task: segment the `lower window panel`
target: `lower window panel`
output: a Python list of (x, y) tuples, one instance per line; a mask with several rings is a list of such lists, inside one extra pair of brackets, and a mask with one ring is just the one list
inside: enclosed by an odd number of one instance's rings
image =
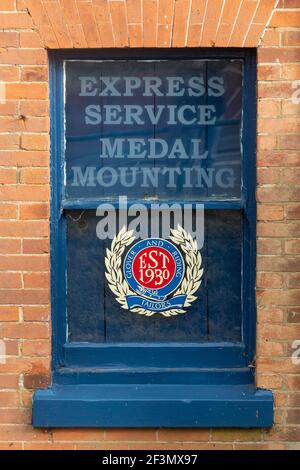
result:
[(160, 314), (148, 317), (125, 310), (119, 305), (109, 287), (105, 275), (105, 266), (104, 261), (106, 248), (110, 247), (111, 240), (100, 240), (96, 234), (96, 227), (99, 220), (95, 210), (72, 210), (65, 213), (67, 224), (67, 298), (68, 342), (112, 343), (145, 342), (153, 343), (166, 342), (239, 342), (241, 338), (241, 319), (242, 303), (241, 299), (242, 283), (242, 212), (238, 210), (206, 210), (204, 218), (204, 243), (201, 252), (204, 271), (200, 288), (196, 294), (197, 298), (185, 312), (177, 316), (165, 317)]

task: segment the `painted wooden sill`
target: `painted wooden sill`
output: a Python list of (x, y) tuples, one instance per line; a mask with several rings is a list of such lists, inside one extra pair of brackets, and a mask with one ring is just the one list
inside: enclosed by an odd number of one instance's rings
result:
[(271, 427), (273, 423), (273, 397), (271, 391), (258, 389), (252, 384), (232, 385), (141, 384), (99, 384), (95, 385), (56, 385), (49, 389), (40, 390), (35, 393), (33, 403), (33, 427), (110, 427), (136, 428), (155, 427), (186, 428), (217, 427), (238, 427), (242, 428)]

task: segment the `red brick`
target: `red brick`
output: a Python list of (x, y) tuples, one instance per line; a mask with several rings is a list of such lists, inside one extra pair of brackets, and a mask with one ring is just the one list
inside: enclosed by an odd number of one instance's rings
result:
[(48, 204), (44, 203), (40, 204), (36, 203), (34, 204), (22, 204), (20, 207), (20, 218), (23, 219), (27, 220), (38, 219), (47, 219), (49, 216), (49, 208)]
[(295, 28), (299, 27), (300, 21), (300, 12), (298, 11), (286, 11), (288, 10), (282, 11), (278, 10), (276, 11), (275, 11), (272, 17), (271, 21), (269, 25), (271, 27), (290, 27), (288, 28), (295, 27)]
[[(11, 166), (26, 167), (30, 166), (35, 167), (45, 167), (49, 162), (49, 156), (48, 152), (44, 151), (24, 151), (26, 150), (11, 151), (5, 150), (7, 151), (0, 151), (1, 164), (4, 166), (13, 167)], [(26, 189), (25, 184), (24, 187)]]
[(172, 40), (172, 47), (183, 47), (186, 45), (186, 41), (188, 24), (188, 19), (190, 4), (190, 0), (178, 0), (175, 2), (174, 17), (173, 31)]
[(45, 323), (32, 323), (16, 324), (7, 323), (0, 325), (0, 332), (2, 336), (11, 339), (31, 339), (29, 340), (38, 339), (45, 339), (49, 338), (49, 326)]
[(40, 100), (36, 101), (35, 100), (32, 100), (28, 101), (24, 101), (20, 102), (20, 112), (22, 115), (29, 116), (39, 117), (40, 116), (48, 116), (49, 112), (49, 106), (47, 102), (45, 101)]
[(69, 430), (63, 429), (57, 429), (53, 430), (53, 438), (54, 442), (61, 441), (99, 441), (104, 440), (104, 431), (100, 429), (78, 429), (74, 428)]
[(296, 408), (287, 410), (287, 416), (286, 420), (288, 424), (299, 424), (300, 420), (300, 407), (298, 408)]
[(258, 85), (258, 98), (272, 98), (275, 96), (280, 96), (281, 100), (283, 98), (291, 98), (291, 93), (292, 91), (291, 84), (279, 81), (277, 82), (259, 82)]
[(300, 130), (300, 122), (299, 118), (295, 119), (288, 118), (274, 119), (269, 118), (267, 119), (258, 119), (258, 132), (265, 132), (277, 134), (283, 134), (298, 133)]
[(21, 48), (31, 48), (35, 49), (38, 47), (42, 47), (43, 43), (40, 36), (37, 32), (33, 31), (21, 31), (19, 35), (20, 45)]
[(273, 47), (269, 48), (258, 48), (258, 63), (278, 63), (291, 62), (295, 62), (299, 61), (300, 56), (300, 52), (299, 48), (282, 48)]
[(266, 150), (260, 149), (257, 155), (257, 164), (260, 168), (260, 166), (266, 166), (264, 167), (271, 166), (279, 167), (300, 166), (300, 157), (299, 153), (295, 152), (287, 151), (274, 151), (270, 152), (267, 148)]
[(291, 204), (286, 206), (286, 218), (289, 220), (295, 220), (300, 219), (300, 204)]
[(21, 137), (21, 147), (22, 149), (31, 150), (48, 150), (49, 146), (49, 136), (45, 134), (23, 134)]
[(50, 357), (51, 353), (51, 345), (49, 340), (36, 340), (34, 341), (26, 340), (22, 342), (22, 356), (27, 357), (25, 356), (34, 357)]
[(275, 135), (258, 135), (257, 140), (257, 145), (259, 150), (269, 150), (276, 149), (277, 145), (277, 139)]
[(1, 0), (0, 11), (11, 11), (15, 10), (15, 0)]
[(258, 68), (258, 80), (265, 81), (267, 81), (280, 80), (281, 74), (281, 69), (280, 64), (274, 64), (270, 65), (259, 65)]
[[(283, 319), (283, 310), (277, 307), (270, 307), (266, 308), (264, 307), (260, 307), (257, 312), (258, 322), (261, 323), (273, 323), (271, 324), (278, 323), (282, 323)], [(257, 339), (260, 340), (260, 338)]]
[(290, 288), (298, 288), (300, 285), (300, 273), (289, 273), (287, 279), (287, 286)]
[(67, 451), (74, 450), (76, 446), (75, 444), (67, 443), (63, 443), (43, 442), (44, 443), (39, 442), (33, 443), (29, 442), (25, 442), (24, 446), (24, 450), (29, 451), (60, 451), (58, 450)]
[(44, 272), (40, 272), (42, 273), (27, 273), (23, 275), (24, 284), (24, 288), (27, 289), (36, 288), (49, 289), (49, 274)]
[(285, 201), (290, 202), (299, 200), (300, 193), (300, 189), (294, 189), (287, 186), (281, 186), (271, 186), (259, 187), (257, 190), (257, 197), (258, 201), (265, 202), (278, 202)]
[(261, 430), (257, 429), (251, 429), (253, 430), (248, 429), (244, 430), (240, 429), (239, 430), (231, 429), (212, 429), (212, 440), (218, 442), (222, 441), (226, 442), (235, 441), (247, 441), (251, 442), (259, 439), (261, 434)]
[[(0, 422), (3, 424), (30, 424), (31, 422), (30, 416), (24, 411), (20, 409), (16, 408), (12, 408), (8, 409), (0, 409)], [(0, 445), (0, 450), (4, 448), (2, 442)], [(13, 444), (12, 449), (15, 449), (15, 446)]]
[(126, 17), (126, 13), (125, 2), (119, 1), (115, 1), (113, 2), (109, 2), (109, 5), (114, 36), (115, 42), (115, 47), (126, 47), (129, 45), (128, 38), (128, 30)]
[(225, 2), (218, 30), (216, 35), (215, 46), (220, 46), (222, 47), (227, 46), (230, 38), (231, 32), (233, 28), (240, 6), (241, 0), (225, 0)]
[(47, 388), (50, 384), (51, 380), (49, 374), (33, 374), (29, 373), (24, 375), (24, 387), (28, 389)]
[(0, 47), (6, 47), (4, 48), (13, 47), (17, 47), (19, 42), (18, 37), (18, 33), (16, 32), (11, 32), (5, 31), (7, 32), (0, 32)]
[(194, 47), (199, 46), (202, 32), (202, 25), (194, 24), (190, 24), (189, 27), (188, 31), (187, 46), (190, 47)]
[(282, 45), (285, 46), (299, 46), (300, 42), (300, 31), (298, 30), (296, 31), (286, 31), (282, 32)]
[(215, 44), (216, 35), (220, 17), (222, 9), (223, 0), (216, 0), (213, 2), (208, 2), (206, 8), (205, 15), (200, 43), (201, 46), (211, 46)]
[(12, 255), (8, 257), (0, 254), (0, 270), (7, 271), (5, 270), (14, 271), (20, 271), (18, 270), (27, 271), (47, 271), (49, 267), (49, 263), (48, 256), (44, 255)]
[[(88, 47), (101, 47), (101, 42), (94, 13), (92, 4), (80, 2), (78, 2), (77, 5), (80, 17), (81, 22), (85, 36)], [(54, 19), (57, 17), (54, 13)]]
[(7, 305), (13, 305), (18, 304), (27, 305), (38, 304), (36, 305), (43, 304), (49, 304), (49, 290), (43, 289), (38, 289), (40, 290), (34, 289), (22, 289), (16, 290), (12, 289), (6, 290), (2, 289), (4, 290), (0, 290), (0, 302)]
[(259, 222), (258, 225), (258, 231), (257, 229), (258, 236), (267, 237), (293, 237), (297, 236), (299, 232), (300, 224), (290, 224), (271, 222)]
[(0, 221), (0, 236), (7, 237), (34, 237), (32, 236), (40, 237), (47, 236), (49, 232), (48, 222), (44, 221), (38, 221), (28, 220), (24, 221), (14, 220), (15, 221), (9, 220), (4, 221)]
[[(290, 254), (300, 254), (300, 239), (293, 239), (295, 240), (291, 240), (285, 241), (284, 248), (285, 253)], [(300, 265), (299, 263), (299, 267), (300, 269)]]
[(34, 429), (29, 425), (6, 425), (1, 427), (0, 434), (0, 441), (5, 442), (11, 441), (15, 442), (32, 441), (45, 441), (49, 440), (49, 431), (45, 430), (38, 429)]
[(280, 254), (282, 250), (282, 243), (280, 240), (276, 239), (265, 239), (259, 238), (257, 241), (257, 250), (258, 254)]
[(16, 182), (16, 170), (14, 169), (0, 169), (0, 184), (15, 184)]
[(17, 215), (17, 209), (18, 209), (16, 204), (0, 204), (0, 219), (16, 219)]
[(32, 26), (32, 20), (28, 13), (24, 12), (10, 12), (8, 13), (1, 13), (0, 18), (0, 29), (30, 29)]
[[(1, 391), (0, 389), (0, 407), (17, 407), (19, 403), (18, 391)], [(1, 439), (1, 429), (0, 431), (0, 441)]]
[(296, 117), (299, 117), (299, 105), (296, 103), (294, 103), (290, 100), (282, 100), (282, 115), (292, 115)]
[(49, 240), (47, 239), (27, 239), (23, 240), (23, 253), (28, 254), (40, 254), (49, 253)]
[[(63, 14), (59, 2), (56, 2), (55, 6), (50, 2), (44, 1), (43, 4), (46, 11), (54, 32), (60, 48), (69, 48), (73, 47), (73, 43), (69, 35), (69, 32), (64, 20)], [(93, 33), (93, 25), (91, 21), (90, 26)]]
[(259, 100), (258, 105), (258, 116), (263, 117), (272, 117), (279, 116), (280, 114), (280, 103), (279, 101), (275, 101), (271, 99), (268, 99), (264, 100)]
[(105, 440), (108, 441), (128, 441), (126, 442), (133, 441), (156, 441), (156, 430), (150, 429), (142, 429), (138, 430), (132, 429), (109, 429), (105, 431)]
[(24, 321), (28, 322), (33, 321), (49, 321), (50, 314), (49, 307), (41, 306), (24, 306), (23, 309), (23, 315)]
[(192, 430), (186, 429), (180, 429), (176, 430), (172, 429), (163, 429), (158, 431), (157, 440), (163, 442), (190, 442), (209, 441), (209, 431), (205, 429)]
[(257, 1), (249, 0), (243, 0), (240, 12), (236, 21), (228, 43), (229, 46), (235, 46), (239, 47), (243, 45), (246, 38), (246, 35), (251, 23), (254, 14), (257, 6)]
[(21, 279), (21, 275), (16, 273), (6, 273), (0, 272), (0, 283), (1, 289), (21, 288), (22, 286)]
[(49, 173), (48, 169), (41, 169), (43, 168), (37, 169), (38, 168), (34, 169), (23, 169), (21, 172), (20, 178), (20, 182), (23, 184), (45, 184), (49, 182)]
[(48, 70), (46, 66), (24, 66), (22, 69), (21, 74), (21, 78), (22, 82), (36, 82), (34, 81), (41, 82), (46, 82), (48, 79)]
[[(172, 25), (173, 21), (173, 17), (175, 0), (168, 0), (170, 1), (162, 0), (158, 0), (158, 24), (163, 25)], [(192, 0), (191, 13), (190, 21), (193, 22), (194, 15), (196, 15), (196, 10), (201, 2), (203, 0)], [(135, 1), (136, 0), (129, 0), (132, 2), (131, 3)]]
[(261, 0), (258, 7), (256, 12), (255, 13), (253, 20), (254, 23), (259, 23), (266, 24), (271, 16), (272, 10), (276, 3), (276, 0)]
[(283, 285), (283, 277), (281, 274), (277, 273), (257, 273), (257, 278), (256, 283), (258, 288), (281, 288)]
[(19, 139), (20, 141), (19, 135), (15, 134), (11, 134), (7, 135), (8, 134), (2, 134), (4, 135), (0, 135), (0, 150), (14, 150), (19, 148)]
[(267, 388), (267, 389), (271, 388), (272, 390), (281, 388), (282, 386), (282, 378), (275, 374), (274, 375), (270, 374), (270, 375), (265, 374), (263, 375), (259, 375), (258, 380), (258, 386), (262, 388)]
[(16, 254), (21, 252), (21, 240), (19, 239), (13, 239), (9, 238), (7, 239), (0, 239), (0, 253), (5, 254)]
[(296, 150), (300, 149), (300, 135), (288, 135), (284, 136), (279, 136), (279, 149)]
[(272, 47), (277, 46), (277, 48), (280, 44), (280, 34), (278, 31), (271, 29), (264, 30), (264, 25), (260, 25), (262, 29), (261, 33), (263, 33), (261, 41), (261, 45), (265, 47)]
[[(5, 116), (16, 115), (18, 112), (18, 101), (8, 100), (4, 103), (0, 103), (0, 114), (1, 116)], [(7, 81), (7, 78), (5, 78), (5, 72), (3, 77), (2, 73), (3, 69), (4, 68), (0, 68), (1, 78), (2, 76), (4, 81)], [(15, 81), (15, 76), (11, 81)], [(13, 73), (16, 69), (12, 69)], [(17, 68), (17, 73), (19, 73), (18, 70)]]
[(143, 47), (155, 47), (157, 44), (157, 20), (156, 20), (158, 12), (158, 0), (143, 0), (143, 40), (144, 38)]
[(267, 205), (258, 205), (257, 210), (257, 216), (258, 220), (283, 220), (284, 216), (284, 211), (283, 206)]
[(18, 389), (19, 380), (19, 376), (15, 374), (0, 374), (0, 389)]
[(257, 180), (258, 184), (262, 185), (269, 184), (276, 184), (279, 182), (280, 178), (280, 173), (279, 169), (275, 168), (258, 168), (257, 171)]
[(19, 319), (19, 311), (18, 307), (12, 306), (0, 306), (0, 322), (7, 322), (5, 321), (11, 322), (18, 321)]
[(8, 64), (16, 65), (14, 64), (31, 65), (47, 65), (47, 56), (46, 52), (42, 49), (7, 49), (0, 54), (0, 63), (10, 65)]
[[(300, 258), (298, 259), (294, 257), (281, 256), (259, 256), (257, 260), (257, 267), (258, 271), (279, 272), (298, 272), (300, 265)], [(282, 292), (282, 295), (287, 293)], [(281, 303), (277, 305), (282, 305)]]
[(7, 98), (10, 99), (36, 99), (40, 100), (43, 99), (47, 99), (48, 93), (48, 83), (15, 83), (13, 84), (7, 84), (6, 88)]
[(10, 117), (1, 117), (0, 120), (0, 127), (2, 132), (20, 132), (23, 130), (22, 121), (18, 118), (13, 117), (9, 116)]
[(143, 37), (142, 24), (129, 24), (128, 26), (128, 30), (130, 47), (141, 47), (143, 43)]
[[(268, 289), (264, 290), (257, 291), (257, 297), (258, 305), (264, 305), (268, 306), (268, 305), (291, 306), (295, 306), (299, 305), (300, 299), (300, 290), (292, 289), (286, 291), (278, 290), (280, 289), (275, 290)], [(298, 260), (298, 271), (300, 264)], [(276, 270), (276, 265), (274, 269)]]

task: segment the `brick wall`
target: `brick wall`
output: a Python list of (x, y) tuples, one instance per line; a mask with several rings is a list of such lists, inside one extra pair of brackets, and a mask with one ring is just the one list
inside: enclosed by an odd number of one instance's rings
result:
[[(6, 98), (0, 105), (0, 338), (5, 340), (8, 357), (6, 364), (0, 364), (0, 449), (148, 449), (212, 449), (293, 449), (300, 448), (300, 365), (293, 365), (291, 360), (292, 342), (300, 337), (300, 153), (300, 105), (292, 102), (293, 81), (300, 78), (300, 15), (299, 0), (126, 0), (0, 0), (0, 81), (6, 84)], [(258, 46), (258, 150), (257, 154), (258, 246), (257, 271), (258, 332), (257, 341), (257, 384), (274, 390), (276, 406), (274, 427), (270, 430), (48, 430), (34, 430), (31, 426), (31, 395), (34, 388), (48, 385), (50, 372), (49, 233), (49, 121), (47, 48), (62, 48), (113, 47)]]

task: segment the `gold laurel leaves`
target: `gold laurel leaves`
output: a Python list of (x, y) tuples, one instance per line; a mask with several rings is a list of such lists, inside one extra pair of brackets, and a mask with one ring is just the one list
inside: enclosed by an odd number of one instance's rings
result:
[[(189, 307), (197, 298), (194, 294), (199, 289), (203, 272), (201, 268), (202, 260), (196, 241), (179, 224), (176, 229), (171, 230), (172, 235), (170, 238), (174, 244), (178, 245), (185, 255), (186, 267), (186, 271), (185, 276), (180, 286), (174, 295), (186, 295), (186, 299), (183, 307)], [(109, 287), (116, 297), (116, 299), (124, 309), (128, 309), (126, 297), (135, 293), (131, 291), (128, 284), (124, 278), (121, 266), (122, 260), (122, 256), (125, 250), (135, 239), (133, 235), (133, 230), (127, 231), (125, 225), (114, 238), (109, 250), (107, 247), (105, 261), (106, 270), (105, 275), (108, 281)], [(186, 313), (185, 309), (172, 309), (167, 311), (158, 313), (166, 317), (175, 316), (181, 313)], [(155, 312), (141, 308), (134, 308), (129, 311), (142, 315), (153, 316)]]

